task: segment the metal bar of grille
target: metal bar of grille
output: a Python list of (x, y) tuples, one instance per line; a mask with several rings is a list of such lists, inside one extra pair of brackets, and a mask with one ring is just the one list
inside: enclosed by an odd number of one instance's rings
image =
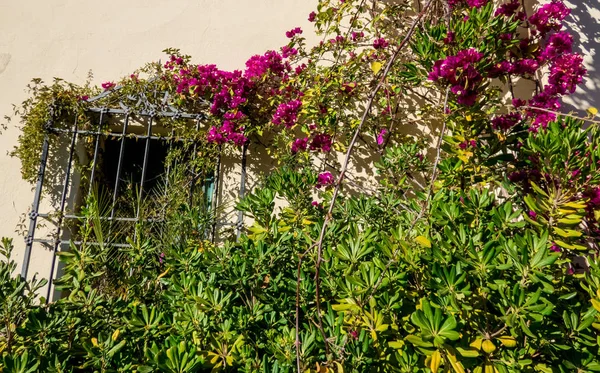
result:
[[(182, 142), (190, 139), (176, 137), (164, 136), (152, 136), (132, 134), (113, 133), (109, 133), (92, 131), (83, 130), (79, 130), (76, 132), (80, 135), (88, 135), (101, 136), (103, 135), (108, 137), (119, 138), (128, 137), (126, 138), (145, 139), (150, 138), (151, 140), (172, 141)], [(61, 133), (71, 133), (71, 131), (66, 129), (53, 129), (54, 132)]]
[(123, 132), (122, 134), (120, 147), (118, 164), (117, 169), (114, 187), (112, 203), (111, 208), (111, 213), (110, 215), (111, 219), (114, 218), (115, 210), (116, 200), (118, 196), (118, 189), (123, 158), (125, 145), (125, 135), (126, 135), (129, 122), (129, 116), (130, 115), (126, 114), (125, 121), (123, 128)]
[(21, 272), (21, 276), (26, 279), (30, 262), (31, 254), (35, 233), (41, 196), (43, 186), (49, 147), (49, 136), (46, 132), (42, 146), (42, 151), (40, 160), (40, 164), (32, 208), (30, 214), (30, 222), (27, 236), (22, 268)]
[[(194, 188), (197, 178), (194, 172), (194, 175), (191, 181), (190, 186), (189, 197), (188, 195), (189, 205), (191, 206), (193, 202), (193, 192)], [(197, 142), (194, 142), (192, 158), (193, 161), (195, 161), (197, 153)], [(200, 126), (200, 118), (196, 118), (196, 131), (198, 131)]]
[[(193, 114), (176, 112), (160, 111), (136, 111), (134, 115), (152, 117), (152, 116), (169, 117), (179, 117), (187, 119), (207, 119), (206, 115), (202, 114)], [(131, 112), (126, 109), (113, 109), (93, 108), (89, 108), (86, 110), (93, 112), (100, 112), (104, 109), (106, 113), (113, 114), (120, 114), (127, 115)]]
[[(133, 222), (139, 220), (136, 218), (114, 217), (115, 218), (105, 217), (94, 217), (100, 220), (114, 221)], [(78, 220), (87, 218), (84, 216), (66, 214), (62, 216), (65, 219)], [(161, 222), (165, 220), (161, 218), (156, 219), (150, 218), (142, 219), (146, 222)], [(51, 218), (52, 216), (51, 214), (43, 213), (39, 213), (37, 217), (44, 218)]]
[[(241, 175), (240, 184), (239, 199), (243, 198), (245, 195), (245, 189), (247, 169), (246, 165), (247, 161), (247, 155), (248, 143), (246, 142), (243, 147), (242, 154)], [(242, 232), (243, 224), (243, 212), (239, 211), (238, 215), (237, 230), (237, 239), (239, 240)]]
[(93, 185), (95, 178), (95, 174), (97, 162), (99, 147), (100, 133), (102, 129), (102, 124), (104, 111), (103, 109), (100, 113), (98, 127), (98, 133), (94, 135), (95, 137), (95, 141), (94, 152), (91, 169), (91, 173), (89, 183), (88, 196), (90, 196), (92, 191)]
[(75, 116), (75, 120), (73, 126), (73, 132), (69, 151), (69, 155), (63, 186), (60, 203), (60, 209), (55, 237), (56, 241), (53, 250), (50, 268), (50, 272), (46, 300), (46, 305), (49, 301), (53, 286), (55, 265), (56, 265), (57, 250), (59, 245), (62, 228), (63, 218), (62, 214), (64, 213), (67, 195), (69, 188), (70, 177), (77, 136), (77, 116)]
[[(169, 178), (171, 166), (171, 162), (168, 162), (166, 171), (165, 176), (166, 174), (165, 187), (165, 198), (168, 191), (168, 189), (170, 180)], [(173, 140), (175, 131), (174, 127), (171, 131), (171, 135), (169, 140), (168, 141), (168, 154), (170, 154), (172, 150)]]
[(220, 172), (221, 160), (221, 145), (219, 145), (219, 151), (217, 157), (217, 161), (215, 169), (214, 184), (214, 188), (211, 208), (212, 220), (212, 228), (211, 236), (213, 244), (216, 240), (216, 234), (217, 222), (216, 215), (217, 201), (219, 189)]
[[(85, 242), (86, 245), (92, 246), (113, 247), (117, 247), (121, 248), (128, 247), (132, 246), (129, 244), (107, 243), (92, 242)], [(59, 246), (63, 246), (72, 244), (78, 246), (84, 244), (84, 242), (82, 241), (63, 240), (59, 240), (58, 243)], [(39, 243), (52, 244), (56, 244), (58, 241), (47, 239), (35, 239), (32, 241)]]
[(150, 147), (150, 143), (151, 139), (150, 138), (152, 130), (153, 121), (154, 117), (150, 117), (147, 132), (146, 142), (145, 146), (143, 163), (142, 168), (142, 172), (140, 185), (140, 189), (138, 203), (136, 215), (136, 219), (139, 219), (140, 215), (141, 206), (141, 202), (143, 198), (144, 188), (143, 190), (145, 181), (147, 168), (148, 158)]

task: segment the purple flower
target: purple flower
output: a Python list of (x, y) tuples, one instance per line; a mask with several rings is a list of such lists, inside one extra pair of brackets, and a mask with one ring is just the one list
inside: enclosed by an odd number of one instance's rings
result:
[(492, 128), (498, 130), (496, 129), (508, 130), (512, 128), (522, 120), (522, 117), (520, 113), (511, 113), (503, 115), (498, 116), (492, 120)]
[(109, 90), (115, 87), (116, 85), (115, 83), (111, 82), (105, 82), (101, 84), (102, 88), (106, 91), (107, 90)]
[(540, 57), (544, 60), (550, 60), (556, 57), (566, 53), (571, 53), (572, 51), (573, 38), (572, 35), (565, 31), (561, 31), (551, 35), (549, 38), (545, 48)]
[(329, 172), (328, 171), (322, 173), (318, 175), (317, 179), (317, 183), (316, 187), (319, 188), (326, 186), (332, 185), (334, 183), (334, 179), (333, 175)]
[(383, 127), (377, 137), (377, 144), (379, 145), (383, 145), (385, 138), (385, 136), (388, 132), (388, 130), (384, 128)]
[(89, 97), (88, 95), (82, 95), (81, 97), (80, 95), (78, 99), (81, 101), (88, 101)]
[(508, 2), (508, 3), (500, 5), (500, 7), (496, 10), (495, 15), (496, 16), (503, 15), (509, 17), (513, 15), (521, 5), (519, 1), (520, 0), (512, 0)]
[(332, 140), (330, 136), (326, 134), (318, 134), (313, 137), (313, 138), (309, 146), (310, 150), (314, 151), (316, 150), (320, 150), (324, 152), (329, 152), (331, 149), (332, 144)]
[(298, 53), (297, 49), (290, 47), (286, 45), (281, 48), (282, 52), (282, 57), (285, 58), (289, 58), (289, 57), (297, 55)]
[(448, 5), (452, 8), (463, 5), (466, 5), (470, 7), (480, 8), (489, 2), (489, 0), (448, 0)]
[(268, 71), (281, 77), (285, 71), (290, 69), (283, 63), (283, 57), (278, 53), (274, 51), (269, 51), (262, 55), (256, 55), (250, 58), (246, 63), (246, 69), (243, 75), (248, 78), (254, 78), (261, 77)]
[(479, 8), (485, 5), (490, 1), (488, 0), (466, 0), (468, 6), (472, 7)]
[(555, 30), (557, 31), (561, 29), (561, 23), (571, 12), (561, 0), (551, 0), (553, 1), (542, 6), (529, 18), (529, 22), (536, 27), (539, 32), (544, 35), (551, 30)]
[(316, 18), (316, 12), (312, 11), (309, 15), (308, 20), (310, 22), (314, 22)]
[(535, 211), (531, 210), (528, 213), (528, 214), (530, 218), (535, 220), (537, 216), (537, 213)]
[(540, 67), (538, 61), (534, 59), (523, 59), (521, 60), (516, 62), (514, 67), (514, 71), (516, 74), (523, 75), (533, 75), (538, 69)]
[[(560, 103), (559, 98), (547, 91), (543, 91), (532, 98), (529, 102), (529, 106), (545, 109), (553, 111), (557, 111), (560, 107)], [(537, 131), (538, 127), (547, 128), (548, 123), (556, 119), (556, 114), (533, 109), (529, 109), (526, 114), (528, 118), (533, 118), (534, 120), (530, 128), (531, 131)]]
[(553, 62), (550, 68), (550, 72), (548, 80), (548, 85), (544, 88), (552, 94), (560, 94), (573, 93), (575, 90), (577, 85), (581, 83), (587, 71), (583, 66), (583, 57), (578, 54), (567, 53), (557, 57)]
[(390, 44), (383, 38), (378, 38), (373, 41), (373, 48), (376, 49), (384, 49)]
[(278, 125), (284, 124), (287, 128), (291, 128), (296, 124), (298, 115), (300, 110), (302, 106), (302, 102), (299, 100), (293, 100), (291, 101), (282, 103), (278, 107), (273, 115), (272, 122)]
[(553, 242), (550, 248), (550, 251), (557, 253), (561, 252), (561, 248), (555, 243)]
[(510, 62), (505, 60), (496, 64), (491, 67), (488, 73), (489, 77), (493, 78), (514, 72), (515, 68), (515, 66)]
[(599, 207), (600, 205), (600, 187), (593, 187), (584, 193), (585, 197), (589, 199), (588, 203), (588, 207), (593, 208)]
[(297, 27), (291, 30), (286, 32), (286, 37), (291, 38), (292, 38), (296, 35), (302, 34), (303, 31), (302, 30), (300, 27)]
[(455, 38), (455, 33), (451, 31), (448, 31), (447, 34), (446, 38), (443, 39), (444, 44), (450, 44), (454, 42)]
[(363, 37), (364, 37), (364, 32), (360, 31), (362, 32), (352, 32), (351, 35), (351, 39), (352, 41), (356, 41)]
[(307, 149), (308, 141), (308, 137), (304, 138), (302, 138), (294, 140), (292, 144), (291, 150), (294, 154), (300, 151), (303, 151)]

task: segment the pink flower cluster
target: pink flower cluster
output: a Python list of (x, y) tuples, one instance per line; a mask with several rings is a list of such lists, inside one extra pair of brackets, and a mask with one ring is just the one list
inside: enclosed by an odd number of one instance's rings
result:
[(165, 66), (168, 70), (173, 71), (172, 78), (176, 86), (177, 93), (184, 96), (197, 97), (203, 97), (211, 102), (210, 111), (213, 116), (222, 119), (222, 123), (209, 129), (207, 137), (209, 142), (221, 144), (229, 142), (241, 146), (247, 141), (244, 132), (247, 116), (245, 112), (245, 106), (255, 97), (254, 92), (259, 81), (267, 74), (271, 74), (273, 78), (283, 80), (292, 69), (282, 55), (274, 51), (269, 51), (262, 55), (257, 55), (250, 58), (246, 63), (245, 71), (236, 70), (232, 72), (220, 70), (214, 65), (187, 65), (180, 56), (172, 56)]
[[(573, 38), (568, 32), (561, 31), (561, 22), (569, 15), (570, 11), (561, 0), (554, 0), (542, 6), (528, 19), (534, 30), (533, 37), (522, 39), (517, 48), (513, 48), (506, 58), (493, 64), (485, 70), (478, 69), (478, 62), (483, 59), (483, 55), (474, 49), (460, 51), (455, 55), (435, 62), (432, 70), (429, 74), (429, 80), (449, 85), (459, 104), (470, 106), (477, 102), (477, 92), (484, 77), (495, 78), (512, 74), (531, 79), (536, 77), (541, 68), (548, 67), (548, 78), (547, 83), (540, 92), (527, 101), (516, 100), (512, 104), (517, 107), (526, 105), (544, 110), (527, 109), (524, 116), (530, 120), (530, 130), (535, 131), (540, 127), (545, 128), (549, 122), (555, 119), (556, 115), (547, 111), (557, 111), (560, 107), (560, 100), (562, 96), (573, 93), (582, 80), (586, 73), (581, 56), (572, 52)], [(526, 19), (519, 0), (511, 0), (497, 8), (496, 16), (514, 17), (519, 20)], [(523, 119), (519, 113), (510, 113), (492, 119), (492, 128), (507, 130), (513, 127)], [(465, 4), (474, 7), (485, 5), (487, 1), (471, 0), (450, 0), (449, 5), (454, 6)], [(445, 44), (451, 44), (455, 36), (449, 32), (444, 40)], [(502, 35), (501, 40), (512, 40), (514, 35)]]
[(516, 19), (523, 20), (527, 17), (523, 11), (518, 11), (521, 6), (520, 0), (511, 0), (510, 2), (501, 5), (495, 12), (495, 16), (504, 15), (502, 16), (510, 17), (514, 15)]
[(272, 122), (275, 124), (280, 125), (282, 124), (289, 128), (293, 127), (297, 121), (298, 114), (302, 106), (302, 102), (299, 100), (293, 100), (291, 101), (282, 103), (278, 107), (273, 115)]
[(471, 106), (477, 101), (477, 89), (483, 78), (475, 65), (478, 62), (483, 58), (483, 54), (472, 48), (458, 52), (455, 56), (449, 56), (445, 59), (434, 62), (433, 70), (428, 75), (429, 80), (437, 82), (441, 81), (451, 86), (451, 91), (457, 98), (457, 102), (462, 105)]
[(387, 48), (389, 44), (388, 41), (383, 38), (378, 38), (373, 41), (373, 48), (376, 49), (383, 49)]
[(105, 82), (101, 84), (101, 85), (104, 90), (109, 90), (115, 87), (117, 85), (113, 82)]
[(452, 8), (465, 5), (472, 7), (479, 8), (485, 5), (490, 1), (488, 0), (448, 0), (448, 5)]
[(318, 133), (313, 136), (312, 140), (308, 137), (296, 139), (292, 144), (291, 148), (291, 152), (294, 154), (300, 151), (306, 151), (308, 148), (312, 151), (318, 151), (327, 152), (331, 151), (332, 143), (332, 138), (328, 134)]
[(493, 129), (509, 130), (520, 122), (522, 118), (521, 114), (517, 113), (511, 113), (507, 114), (498, 116), (492, 120), (492, 125)]
[(329, 173), (328, 171), (326, 172), (320, 173), (317, 178), (317, 183), (316, 188), (326, 187), (334, 184), (335, 181), (333, 176), (330, 171)]
[(560, 30), (562, 26), (561, 23), (571, 12), (569, 8), (560, 0), (552, 0), (551, 2), (542, 6), (529, 18), (529, 22), (543, 35), (552, 30)]
[(299, 35), (303, 33), (302, 29), (299, 27), (297, 27), (291, 30), (286, 32), (286, 37), (291, 39), (292, 38), (297, 35)]

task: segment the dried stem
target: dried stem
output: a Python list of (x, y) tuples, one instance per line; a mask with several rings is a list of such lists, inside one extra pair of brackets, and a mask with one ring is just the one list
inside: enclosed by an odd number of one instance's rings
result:
[(332, 218), (332, 214), (335, 203), (340, 191), (353, 149), (361, 131), (362, 127), (366, 121), (375, 100), (377, 94), (385, 82), (391, 68), (403, 49), (408, 43), (415, 31), (416, 27), (426, 13), (433, 0), (428, 1), (416, 18), (402, 41), (386, 65), (377, 84), (371, 93), (366, 107), (349, 145), (346, 154), (340, 174), (335, 186), (332, 198), (316, 245), (317, 249), (317, 259), (315, 267), (316, 302), (317, 308), (318, 326), (321, 333), (323, 335), (326, 353), (329, 355), (329, 348), (327, 339), (324, 332), (321, 313), (320, 274), (320, 269), (323, 258), (323, 242), (328, 224)]

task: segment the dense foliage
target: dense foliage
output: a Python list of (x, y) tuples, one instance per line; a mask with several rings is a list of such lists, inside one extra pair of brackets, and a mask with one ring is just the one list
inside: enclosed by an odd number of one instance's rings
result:
[[(254, 220), (239, 240), (214, 244), (203, 240), (209, 212), (182, 204), (171, 211), (161, 232), (135, 234), (115, 260), (114, 251), (85, 242), (108, 240), (99, 202), (91, 197), (82, 211), (81, 244), (59, 254), (65, 266), (57, 285), (66, 296), (47, 306), (37, 306), (33, 293), (41, 284), (12, 277), (14, 266), (8, 258), (0, 267), (0, 368), (2, 372), (136, 371), (154, 372), (238, 371), (243, 372), (577, 372), (600, 371), (600, 268), (598, 240), (600, 235), (600, 133), (597, 126), (586, 126), (598, 111), (591, 108), (587, 117), (559, 116), (560, 98), (573, 92), (585, 75), (581, 56), (572, 52), (572, 37), (560, 25), (570, 11), (561, 1), (553, 0), (527, 16), (518, 0), (497, 5), (485, 0), (427, 1), (414, 16), (407, 2), (321, 0), (318, 10), (309, 16), (325, 41), (307, 50), (300, 28), (287, 32), (291, 42), (278, 51), (250, 58), (245, 71), (225, 72), (212, 65), (196, 65), (174, 50), (167, 64), (153, 64), (118, 84), (106, 82), (98, 101), (107, 105), (149, 88), (170, 91), (175, 106), (191, 111), (206, 110), (213, 124), (203, 133), (206, 143), (234, 147), (265, 139), (282, 165), (236, 206)], [(322, 169), (316, 160), (351, 146), (354, 131), (361, 135), (358, 154), (377, 153), (375, 186), (362, 186), (362, 193), (345, 193), (345, 169)], [(15, 154), (27, 159), (26, 145), (43, 117), (54, 86), (41, 89), (24, 107), (24, 134)], [(87, 105), (86, 88), (62, 86), (71, 108), (79, 114)], [(12, 244), (5, 240), (2, 254), (9, 256)], [(286, 201), (278, 208), (275, 199)]]

